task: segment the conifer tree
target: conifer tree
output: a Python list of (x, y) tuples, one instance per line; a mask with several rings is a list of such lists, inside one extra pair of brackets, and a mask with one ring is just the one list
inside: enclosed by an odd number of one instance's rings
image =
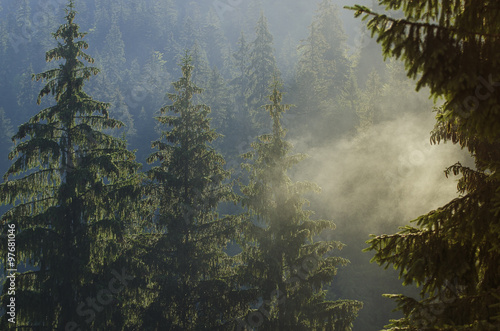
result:
[(376, 116), (380, 116), (378, 113), (381, 111), (379, 110), (383, 86), (380, 78), (376, 71), (372, 71), (368, 76), (367, 80), (365, 84), (365, 89), (361, 92), (360, 100), (357, 106), (356, 112), (359, 118), (359, 124), (357, 127), (358, 132), (362, 134), (366, 132), (375, 122)]
[(231, 91), (234, 98), (234, 105), (232, 123), (229, 127), (229, 131), (224, 133), (228, 140), (233, 142), (228, 149), (232, 159), (228, 159), (229, 163), (239, 168), (240, 164), (240, 156), (241, 152), (240, 147), (244, 145), (248, 145), (252, 139), (247, 137), (255, 136), (252, 115), (255, 113), (251, 113), (247, 98), (247, 94), (249, 90), (250, 82), (249, 72), (251, 43), (248, 43), (245, 35), (242, 31), (237, 43), (237, 51), (233, 54), (236, 70), (235, 76), (230, 82)]
[(211, 67), (218, 67), (224, 77), (230, 77), (233, 70), (233, 65), (230, 47), (227, 39), (221, 26), (221, 23), (219, 18), (212, 8), (211, 8), (206, 17), (206, 21), (204, 25), (204, 38), (203, 38), (208, 61)]
[(137, 134), (137, 130), (135, 128), (134, 123), (134, 119), (132, 115), (129, 110), (124, 98), (119, 90), (117, 89), (112, 99), (115, 106), (111, 110), (115, 115), (116, 119), (122, 122), (123, 124), (120, 130), (113, 130), (114, 136), (124, 136), (129, 138)]
[[(203, 89), (207, 87), (210, 76), (211, 71), (206, 52), (199, 43), (195, 41), (192, 48), (192, 63), (193, 67), (192, 78), (193, 83)], [(198, 98), (198, 95), (194, 96)], [(199, 99), (194, 101), (200, 101)]]
[(244, 18), (242, 18), (242, 22), (240, 23), (244, 23), (244, 27), (240, 30), (247, 32), (249, 32), (255, 29), (255, 22), (259, 20), (259, 17), (261, 17), (264, 9), (263, 8), (263, 4), (262, 0), (251, 0), (247, 2), (247, 4)]
[[(201, 23), (202, 21), (200, 12), (197, 4), (193, 3), (193, 7), (191, 13), (192, 16), (187, 16), (184, 18), (183, 27), (179, 39), (180, 47), (184, 49), (191, 49), (197, 43), (202, 43), (202, 28)], [(182, 56), (182, 53), (177, 55)]]
[(400, 295), (392, 295), (405, 316), (388, 326), (391, 330), (496, 330), (500, 328), (500, 237), (499, 213), (500, 209), (500, 154), (500, 126), (498, 82), (500, 78), (498, 60), (500, 28), (498, 3), (494, 1), (442, 1), (430, 2), (406, 1), (379, 1), (390, 10), (402, 10), (403, 18), (395, 19), (385, 14), (378, 14), (363, 6), (352, 7), (357, 16), (371, 17), (367, 25), (382, 46), (384, 55), (402, 59), (405, 63), (408, 77), (418, 79), (417, 88), (428, 87), (433, 98), (444, 97), (445, 104), (437, 109), (436, 124), (430, 142), (450, 141), (467, 149), (475, 159), (475, 169), (458, 163), (446, 169), (446, 175), (461, 175), (458, 184), (459, 196), (444, 206), (418, 218), (395, 234), (375, 236), (369, 241), (369, 250), (375, 251), (374, 262), (387, 266), (392, 265), (399, 270), (405, 284), (421, 285), (421, 298), (416, 299)]
[[(351, 324), (363, 304), (349, 300), (325, 301), (325, 292), (322, 287), (332, 282), (338, 266), (348, 264), (348, 260), (332, 255), (333, 250), (342, 248), (342, 243), (334, 241), (318, 241), (314, 238), (325, 229), (335, 229), (335, 224), (330, 220), (311, 220), (312, 212), (303, 208), (307, 201), (304, 197), (304, 193), (320, 190), (315, 184), (306, 182), (293, 182), (286, 173), (290, 168), (305, 158), (302, 154), (290, 154), (292, 145), (284, 139), (285, 131), (280, 124), (282, 116), (291, 106), (281, 103), (282, 97), (279, 83), (275, 77), (269, 97), (270, 103), (264, 106), (272, 119), (272, 133), (260, 136), (258, 141), (251, 144), (254, 150), (243, 156), (254, 162), (243, 165), (249, 171), (250, 183), (242, 187), (243, 197), (243, 205), (248, 208), (255, 217), (255, 222), (248, 221), (244, 235), (246, 242), (242, 255), (244, 266), (242, 270), (243, 277), (250, 288), (256, 289), (263, 305), (249, 313), (246, 321), (249, 326), (261, 328), (265, 330), (322, 330), (327, 329), (350, 330)], [(263, 314), (257, 326), (253, 317), (259, 312)]]
[(216, 211), (220, 202), (233, 202), (234, 196), (230, 186), (226, 183), (229, 173), (223, 169), (224, 159), (210, 145), (219, 136), (210, 126), (209, 114), (210, 108), (203, 104), (195, 104), (192, 99), (203, 91), (192, 82), (193, 66), (191, 56), (187, 53), (181, 61), (182, 77), (172, 84), (175, 92), (167, 94), (172, 104), (161, 108), (161, 115), (155, 119), (162, 125), (170, 127), (170, 131), (162, 131), (161, 139), (153, 142), (152, 146), (157, 149), (148, 159), (148, 163), (159, 162), (148, 173), (153, 182), (150, 187), (152, 196), (157, 200), (157, 216), (154, 221), (154, 240), (149, 252), (157, 258), (151, 258), (152, 262), (151, 271), (154, 295), (152, 301), (144, 315), (145, 327), (188, 330), (197, 329), (218, 329), (232, 318), (239, 309), (232, 298), (237, 288), (231, 271), (234, 261), (223, 251), (230, 239), (234, 237), (238, 224), (238, 219), (232, 216), (220, 217)]
[(118, 22), (117, 14), (113, 14), (111, 20), (112, 20), (110, 29), (105, 38), (104, 47), (102, 54), (102, 64), (108, 80), (116, 84), (120, 84), (123, 78), (121, 74), (123, 72), (126, 61), (125, 52), (125, 46)]
[(238, 105), (243, 105), (243, 108), (246, 109), (246, 97), (245, 95), (249, 85), (248, 69), (250, 61), (250, 46), (246, 39), (245, 35), (242, 31), (237, 43), (238, 49), (233, 55), (235, 61), (236, 71), (236, 77), (230, 82), (235, 91), (234, 93), (237, 106)]
[(265, 103), (269, 85), (272, 81), (273, 75), (277, 75), (278, 71), (274, 55), (273, 42), (273, 37), (268, 28), (267, 20), (262, 11), (255, 28), (256, 37), (250, 45), (250, 52), (249, 63), (247, 69), (248, 84), (246, 94), (246, 105), (253, 121), (253, 126), (257, 128), (265, 123), (266, 114), (259, 109)]
[(173, 0), (153, 0), (153, 15), (152, 20), (154, 28), (158, 33), (159, 37), (163, 38), (173, 31), (176, 25), (178, 17), (178, 13)]
[(298, 61), (298, 55), (296, 42), (293, 37), (290, 31), (286, 36), (281, 42), (281, 45), (279, 53), (277, 57), (280, 63), (279, 65), (282, 76), (283, 81), (292, 81), (295, 75), (296, 68), (296, 64)]
[[(333, 134), (341, 133), (341, 129), (348, 126), (342, 122), (351, 121), (355, 116), (355, 108), (352, 103), (356, 99), (357, 87), (354, 77), (351, 71), (351, 64), (346, 54), (346, 38), (337, 9), (331, 0), (324, 0), (319, 4), (317, 12), (309, 28), (309, 35), (299, 47), (300, 55), (296, 76), (294, 90), (294, 97), (298, 108), (307, 113), (308, 117), (297, 129), (305, 133), (314, 130), (329, 133), (321, 135), (327, 139), (331, 139)], [(332, 122), (338, 123), (338, 127), (332, 130), (330, 126)]]
[[(140, 197), (136, 172), (140, 166), (134, 160), (134, 154), (125, 148), (125, 142), (105, 134), (101, 130), (121, 127), (121, 123), (109, 117), (109, 104), (93, 100), (83, 89), (85, 81), (98, 73), (99, 69), (85, 66), (81, 59), (92, 64), (93, 59), (83, 51), (89, 46), (81, 39), (85, 36), (74, 21), (76, 13), (70, 0), (66, 13), (66, 20), (53, 35), (58, 42), (56, 47), (46, 53), (46, 61), (65, 60), (58, 67), (33, 76), (37, 80), (45, 81), (45, 85), (38, 96), (38, 104), (44, 96), (53, 94), (56, 104), (40, 111), (19, 128), (13, 139), (17, 144), (8, 157), (14, 161), (4, 176), (4, 183), (0, 185), (0, 203), (14, 206), (1, 217), (3, 230), (14, 225), (16, 230), (16, 262), (9, 268), (15, 268), (17, 264), (25, 263), (32, 269), (16, 276), (17, 328), (74, 330), (78, 327), (95, 329), (111, 325), (110, 318), (114, 305), (97, 305), (98, 309), (89, 310), (86, 299), (97, 297), (100, 289), (105, 288), (113, 275), (112, 268), (121, 274), (122, 270), (116, 263), (135, 208), (135, 201)], [(7, 231), (2, 231), (1, 257), (7, 257)], [(7, 314), (0, 320), (3, 328), (8, 327)], [(5, 306), (9, 296), (4, 287), (2, 302)]]
[[(16, 53), (21, 49), (19, 45), (25, 45), (27, 41), (31, 41), (32, 31), (27, 30), (28, 26), (30, 22), (30, 18), (32, 15), (32, 11), (30, 1), (26, 0), (22, 0), (15, 3), (17, 7), (15, 11), (14, 17), (10, 17), (10, 19), (14, 18), (15, 19), (14, 23), (16, 26), (17, 33), (14, 35), (10, 35), (8, 39), (15, 40), (12, 44)], [(20, 30), (21, 34), (18, 34)], [(23, 30), (23, 26), (25, 30)]]
[(298, 69), (298, 80), (300, 84), (300, 88), (304, 88), (306, 94), (312, 94), (305, 103), (306, 104), (315, 99), (324, 100), (340, 94), (344, 85), (350, 79), (350, 63), (345, 54), (346, 46), (345, 42), (346, 38), (338, 12), (331, 0), (323, 0), (318, 7), (317, 13), (312, 23), (309, 28), (309, 35), (299, 48), (302, 53)]
[(205, 93), (207, 97), (204, 97), (205, 103), (209, 105), (212, 111), (212, 118), (216, 129), (220, 131), (224, 131), (228, 128), (231, 114), (230, 113), (234, 104), (233, 100), (226, 82), (219, 71), (217, 67), (214, 67), (211, 72)]

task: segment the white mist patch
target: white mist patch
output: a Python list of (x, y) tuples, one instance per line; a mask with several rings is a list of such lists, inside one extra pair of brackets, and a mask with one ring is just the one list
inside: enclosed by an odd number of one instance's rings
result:
[(398, 118), (371, 126), (368, 130), (352, 138), (344, 138), (326, 147), (307, 149), (297, 146), (299, 150), (307, 150), (310, 158), (298, 165), (295, 174), (301, 180), (314, 181), (322, 187), (322, 194), (318, 197), (313, 197), (313, 210), (322, 211), (319, 216), (334, 219), (340, 232), (354, 230), (369, 233), (380, 234), (385, 231), (396, 231), (398, 226), (405, 225), (411, 220), (443, 205), (457, 197), (456, 178), (446, 178), (443, 171), (449, 166), (459, 161), (469, 163), (471, 158), (455, 144), (430, 145), (429, 137), (435, 121), (432, 113), (419, 113), (404, 113)]

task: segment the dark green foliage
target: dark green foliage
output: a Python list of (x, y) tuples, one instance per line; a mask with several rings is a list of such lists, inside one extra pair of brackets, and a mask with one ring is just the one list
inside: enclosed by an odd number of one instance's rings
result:
[[(255, 222), (248, 220), (244, 237), (246, 241), (242, 255), (244, 266), (242, 270), (246, 284), (257, 290), (258, 296), (264, 303), (253, 311), (253, 315), (264, 311), (262, 325), (252, 325), (267, 330), (319, 330), (328, 329), (351, 330), (351, 324), (363, 304), (355, 301), (325, 301), (325, 292), (322, 287), (331, 283), (339, 266), (347, 264), (348, 260), (333, 255), (333, 250), (342, 248), (342, 243), (334, 241), (318, 241), (314, 238), (324, 230), (336, 228), (332, 221), (310, 219), (312, 212), (303, 208), (309, 202), (302, 196), (308, 192), (320, 190), (314, 183), (294, 182), (288, 177), (287, 171), (305, 157), (301, 154), (291, 155), (291, 144), (284, 139), (285, 131), (281, 125), (281, 118), (291, 105), (281, 104), (282, 98), (279, 81), (275, 78), (269, 98), (270, 103), (264, 106), (272, 119), (272, 133), (260, 136), (252, 145), (254, 151), (248, 153), (244, 156), (254, 162), (243, 165), (249, 171), (250, 181), (248, 185), (242, 187), (244, 206), (248, 208), (255, 217)], [(247, 319), (252, 324), (251, 313)]]
[(385, 15), (375, 13), (362, 6), (355, 6), (356, 16), (364, 15), (364, 19), (369, 18), (368, 27), (382, 45), (385, 56), (400, 58), (405, 62), (408, 76), (418, 80), (417, 89), (429, 87), (433, 98), (443, 97), (446, 103), (437, 110), (435, 129), (430, 137), (433, 143), (450, 141), (468, 150), (475, 159), (475, 169), (457, 163), (446, 170), (446, 175), (460, 175), (458, 186), (459, 197), (440, 208), (414, 220), (414, 225), (405, 227), (393, 235), (374, 236), (369, 242), (369, 249), (376, 252), (374, 260), (381, 265), (392, 265), (399, 270), (405, 284), (420, 284), (422, 297), (418, 300), (400, 295), (392, 295), (406, 316), (387, 327), (394, 330), (440, 329), (445, 330), (497, 330), (500, 326), (500, 228), (498, 215), (500, 211), (499, 142), (500, 125), (498, 83), (499, 64), (498, 60), (500, 25), (498, 19), (499, 9), (495, 1), (474, 2), (470, 1), (379, 1), (389, 9), (403, 10), (404, 18), (396, 20)]
[[(295, 50), (299, 38), (307, 36), (306, 26), (313, 15), (315, 3), (280, 0), (272, 1), (204, 1), (157, 0), (133, 2), (121, 0), (85, 0), (75, 2), (79, 10), (78, 19), (91, 33), (84, 38), (91, 44), (96, 66), (102, 69), (98, 75), (85, 83), (85, 91), (95, 99), (109, 101), (108, 115), (123, 123), (120, 127), (97, 130), (115, 137), (128, 137), (127, 145), (138, 150), (137, 157), (144, 161), (150, 153), (150, 141), (158, 139), (160, 130), (170, 131), (166, 126), (154, 120), (165, 101), (165, 91), (169, 91), (171, 77), (181, 73), (176, 65), (186, 47), (191, 47), (193, 60), (192, 82), (204, 89), (203, 94), (194, 94), (191, 104), (205, 104), (211, 107), (211, 127), (225, 135), (207, 144), (222, 154), (229, 163), (223, 166), (227, 169), (238, 169), (231, 175), (240, 176), (240, 155), (251, 148), (250, 144), (256, 136), (271, 129), (269, 118), (263, 106), (267, 99), (269, 79), (273, 73), (266, 64), (277, 62), (283, 71), (284, 84), (294, 92), (288, 94), (290, 102), (300, 106), (295, 109), (299, 116), (285, 116), (284, 121), (299, 149), (321, 144), (336, 145), (349, 129), (354, 136), (357, 121), (345, 121), (358, 114), (362, 121), (359, 131), (368, 130), (372, 121), (378, 129), (381, 116), (396, 116), (397, 102), (392, 103), (389, 111), (378, 103), (378, 82), (358, 94), (354, 80), (348, 79), (351, 61), (347, 61), (345, 37), (338, 14), (331, 5), (333, 1), (323, 1), (313, 23), (322, 36), (315, 32), (315, 54), (309, 53), (309, 38), (303, 42), (300, 51)], [(78, 280), (86, 284), (88, 297), (94, 298), (113, 276), (112, 269), (120, 272), (122, 265), (134, 279), (103, 312), (97, 312), (92, 328), (140, 329), (148, 325), (169, 328), (161, 322), (179, 313), (163, 311), (173, 299), (160, 300), (157, 293), (161, 278), (168, 266), (165, 257), (173, 254), (160, 247), (172, 247), (165, 228), (149, 225), (127, 229), (127, 235), (119, 236), (119, 258), (110, 253), (110, 261), (116, 261), (103, 272), (97, 272), (93, 280), (84, 275)], [(42, 72), (55, 67), (53, 63), (45, 64), (39, 53), (56, 45), (49, 32), (58, 29), (55, 20), (63, 9), (60, 1), (28, 1), (2, 2), (0, 12), (0, 72), (1, 106), (14, 129), (38, 111), (34, 101), (38, 94), (38, 82), (29, 80), (32, 72)], [(391, 309), (379, 302), (393, 303), (378, 296), (382, 287), (392, 288), (396, 283), (381, 270), (377, 275), (357, 256), (362, 254), (357, 243), (363, 242), (360, 226), (364, 214), (373, 212), (366, 208), (346, 216), (333, 234), (349, 245), (342, 254), (354, 262), (340, 274), (346, 281), (339, 283), (337, 279), (329, 289), (327, 299), (349, 298), (364, 299), (378, 309), (365, 308), (362, 312), (366, 316), (353, 327), (374, 330), (387, 320)], [(223, 312), (217, 323), (225, 318), (228, 323), (224, 328), (237, 325), (237, 318), (245, 315), (254, 290), (244, 291), (233, 281), (219, 283), (222, 294), (228, 287), (234, 290), (229, 299), (220, 297), (215, 289), (208, 293), (219, 301), (220, 306), (233, 304), (235, 310)], [(320, 200), (319, 195), (308, 195), (321, 217), (330, 218), (332, 205)], [(257, 46), (258, 35), (252, 34), (265, 9), (269, 24), (259, 24), (264, 54), (251, 49)], [(222, 203), (216, 210), (221, 214), (238, 214), (242, 206)], [(390, 95), (393, 90), (400, 91), (398, 81), (389, 86), (381, 70), (381, 80), (384, 84), (383, 95)], [(133, 214), (134, 204), (128, 202), (130, 218), (139, 223), (142, 219)], [(11, 150), (11, 140), (0, 146), (0, 151), (5, 155)], [(53, 98), (42, 98), (42, 109), (54, 105)], [(202, 328), (204, 316), (200, 310), (199, 320), (190, 328)], [(241, 29), (247, 33), (247, 41), (237, 41)], [(305, 58), (316, 59), (322, 64), (315, 68)], [(356, 204), (358, 197), (346, 188), (346, 193)], [(261, 60), (255, 70), (250, 70), (251, 60)], [(367, 80), (366, 72), (359, 71), (360, 83)], [(10, 163), (5, 156), (0, 165), (5, 170)], [(227, 250), (235, 254), (240, 250), (233, 245)], [(225, 5), (214, 13), (215, 3)], [(296, 68), (308, 73), (304, 75), (295, 74)], [(96, 250), (108, 244), (98, 242)], [(232, 269), (241, 261), (234, 258)], [(0, 206), (0, 214), (7, 210), (6, 206)], [(47, 191), (41, 189), (26, 196)], [(197, 248), (189, 250), (188, 254), (195, 254)], [(373, 52), (368, 52), (367, 57), (373, 59)], [(272, 57), (276, 46), (276, 62)], [(161, 291), (169, 296), (169, 288)], [(297, 176), (306, 176), (301, 169)], [(203, 311), (215, 311), (215, 306)], [(237, 56), (229, 57), (235, 50)], [(92, 256), (82, 251), (80, 255)], [(304, 161), (304, 169), (310, 169)], [(11, 182), (18, 177), (10, 176)]]
[(148, 158), (148, 162), (160, 162), (147, 173), (153, 182), (149, 188), (158, 212), (154, 219), (151, 243), (148, 255), (153, 256), (149, 270), (151, 282), (148, 286), (151, 290), (150, 302), (142, 317), (144, 327), (174, 329), (216, 329), (233, 320), (240, 309), (234, 298), (237, 288), (233, 267), (235, 261), (223, 251), (235, 233), (240, 220), (233, 216), (220, 217), (217, 212), (218, 203), (235, 201), (231, 186), (226, 183), (229, 173), (223, 169), (224, 159), (209, 145), (219, 136), (210, 126), (209, 114), (211, 109), (203, 104), (194, 104), (192, 99), (203, 91), (192, 82), (193, 67), (191, 57), (186, 54), (181, 63), (182, 77), (172, 84), (175, 92), (167, 95), (173, 104), (163, 107), (157, 121), (163, 126), (171, 127), (169, 131), (162, 131), (161, 139), (151, 144), (157, 150)]
[[(125, 148), (125, 142), (102, 133), (104, 129), (119, 128), (122, 123), (109, 117), (108, 112), (109, 104), (93, 100), (83, 89), (84, 83), (100, 70), (93, 67), (86, 67), (80, 59), (92, 63), (93, 59), (83, 51), (89, 45), (81, 39), (85, 36), (74, 21), (76, 13), (71, 1), (67, 10), (66, 23), (60, 26), (53, 36), (59, 41), (56, 47), (46, 53), (46, 61), (65, 60), (58, 67), (33, 76), (34, 79), (44, 81), (45, 85), (38, 95), (38, 104), (45, 95), (53, 95), (57, 104), (40, 111), (27, 122), (21, 125), (12, 140), (18, 142), (8, 157), (14, 162), (4, 176), (5, 182), (0, 185), (0, 203), (13, 205), (1, 218), (4, 230), (12, 223), (16, 226), (16, 252), (17, 263), (27, 263), (32, 270), (16, 275), (17, 326), (32, 329), (64, 329), (68, 325), (80, 324), (84, 327), (100, 328), (99, 321), (103, 321), (103, 316), (109, 317), (116, 305), (107, 305), (97, 319), (77, 312), (78, 305), (90, 297), (95, 297), (112, 275), (111, 268), (117, 268), (123, 241), (134, 213), (134, 206), (139, 196), (139, 177), (135, 174), (140, 165), (134, 161), (134, 154)], [(6, 231), (2, 231), (1, 244), (1, 256), (7, 256), (7, 246)], [(9, 298), (4, 287), (2, 302), (5, 306)], [(8, 315), (3, 315), (1, 323), (6, 328)]]

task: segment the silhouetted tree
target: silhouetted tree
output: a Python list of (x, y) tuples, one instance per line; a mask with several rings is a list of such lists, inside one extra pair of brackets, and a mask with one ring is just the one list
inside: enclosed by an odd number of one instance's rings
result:
[(387, 266), (392, 265), (399, 270), (405, 284), (421, 285), (421, 298), (417, 300), (403, 295), (392, 295), (405, 316), (387, 327), (391, 330), (437, 329), (442, 330), (494, 330), (500, 328), (500, 244), (500, 226), (498, 220), (500, 209), (500, 183), (499, 179), (500, 149), (500, 116), (498, 110), (500, 94), (495, 92), (499, 78), (499, 64), (495, 57), (500, 49), (498, 41), (500, 34), (498, 2), (444, 1), (428, 3), (409, 1), (379, 1), (390, 10), (402, 10), (404, 18), (394, 19), (384, 14), (378, 14), (362, 6), (353, 7), (357, 16), (371, 17), (367, 25), (382, 44), (384, 55), (404, 59), (409, 77), (418, 79), (417, 88), (429, 87), (432, 98), (444, 97), (446, 103), (437, 110), (437, 123), (431, 137), (431, 142), (450, 141), (468, 149), (475, 159), (475, 169), (457, 163), (446, 170), (446, 175), (461, 175), (458, 184), (459, 197), (440, 208), (418, 218), (395, 234), (375, 236), (369, 241), (369, 250), (375, 251), (374, 262)]

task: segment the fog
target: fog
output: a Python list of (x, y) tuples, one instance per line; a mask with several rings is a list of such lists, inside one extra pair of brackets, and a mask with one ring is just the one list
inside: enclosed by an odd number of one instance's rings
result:
[[(354, 325), (354, 330), (363, 331), (378, 330), (398, 315), (391, 312), (394, 307), (393, 301), (380, 297), (384, 293), (417, 293), (416, 289), (402, 289), (396, 273), (369, 263), (372, 253), (362, 253), (370, 234), (393, 233), (417, 217), (441, 206), (457, 196), (456, 178), (445, 178), (444, 170), (456, 162), (471, 164), (469, 155), (452, 144), (431, 145), (429, 140), (435, 121), (432, 101), (428, 99), (428, 91), (415, 92), (415, 82), (407, 78), (401, 63), (391, 60), (383, 61), (380, 48), (367, 32), (361, 20), (353, 18), (353, 12), (342, 8), (347, 5), (360, 4), (374, 7), (374, 1), (366, 0), (346, 1), (336, 0), (337, 12), (345, 32), (344, 53), (352, 68), (353, 92), (347, 96), (328, 95), (322, 102), (322, 109), (311, 113), (296, 107), (284, 116), (283, 122), (295, 151), (310, 156), (291, 170), (293, 180), (316, 182), (322, 189), (320, 194), (307, 196), (317, 219), (334, 219), (337, 229), (333, 232), (323, 233), (322, 238), (342, 241), (348, 246), (337, 254), (351, 260), (350, 266), (341, 269), (329, 292), (329, 297), (364, 301), (365, 305)], [(285, 102), (301, 103), (295, 92), (301, 87), (296, 80), (301, 54), (297, 49), (309, 35), (309, 27), (315, 16), (318, 1), (286, 0), (245, 1), (241, 0), (177, 1), (142, 1), (132, 4), (122, 0), (104, 1), (75, 1), (79, 15), (76, 20), (84, 31), (88, 31), (89, 53), (96, 58), (96, 64), (103, 67), (100, 77), (89, 83), (88, 90), (96, 99), (113, 102), (112, 113), (128, 124), (128, 129), (121, 132), (127, 136), (129, 146), (137, 151), (137, 159), (142, 163), (150, 152), (150, 142), (158, 136), (153, 117), (166, 101), (165, 94), (180, 73), (177, 63), (183, 50), (200, 45), (200, 57), (208, 73), (216, 66), (235, 99), (237, 95), (234, 83), (237, 71), (233, 56), (238, 48), (238, 39), (243, 31), (250, 43), (255, 37), (254, 29), (261, 12), (266, 16), (273, 39), (274, 54), (284, 82)], [(0, 34), (2, 38), (0, 68), (1, 81), (0, 118), (0, 168), (3, 174), (10, 164), (7, 155), (12, 145), (8, 138), (16, 127), (40, 110), (35, 98), (42, 85), (30, 81), (31, 74), (45, 70), (54, 64), (46, 64), (44, 52), (55, 45), (50, 35), (62, 20), (65, 1), (54, 0), (46, 8), (38, 1), (0, 2)], [(232, 99), (225, 104), (210, 105), (217, 128), (225, 136), (217, 146), (232, 168), (238, 168), (238, 155), (248, 151), (250, 144), (262, 130), (253, 132), (250, 124), (241, 114), (243, 106)], [(207, 32), (211, 22), (213, 30)]]
[[(369, 252), (361, 253), (367, 246), (366, 242), (371, 234), (377, 235), (394, 233), (402, 226), (409, 225), (412, 220), (442, 206), (457, 197), (457, 178), (445, 176), (444, 170), (456, 162), (473, 166), (471, 157), (454, 144), (431, 145), (429, 137), (435, 122), (432, 102), (428, 100), (426, 90), (416, 93), (410, 85), (397, 88), (385, 86), (378, 104), (378, 110), (383, 113), (384, 120), (367, 128), (363, 131), (352, 130), (337, 140), (320, 146), (313, 146), (312, 139), (293, 139), (296, 150), (307, 154), (309, 158), (295, 169), (293, 178), (318, 183), (322, 189), (320, 195), (310, 195), (311, 208), (319, 219), (333, 219), (337, 226), (336, 231), (324, 234), (322, 238), (343, 241), (347, 246), (338, 254), (350, 259), (352, 264), (339, 271), (334, 293), (339, 297), (357, 297), (365, 303), (355, 323), (355, 330), (380, 330), (387, 320), (387, 313), (396, 307), (390, 299), (380, 299), (381, 294), (402, 293), (418, 297), (418, 290), (414, 287), (400, 287), (397, 272), (390, 268), (386, 270), (369, 262), (373, 254)], [(394, 319), (400, 315), (393, 313), (390, 318)]]

